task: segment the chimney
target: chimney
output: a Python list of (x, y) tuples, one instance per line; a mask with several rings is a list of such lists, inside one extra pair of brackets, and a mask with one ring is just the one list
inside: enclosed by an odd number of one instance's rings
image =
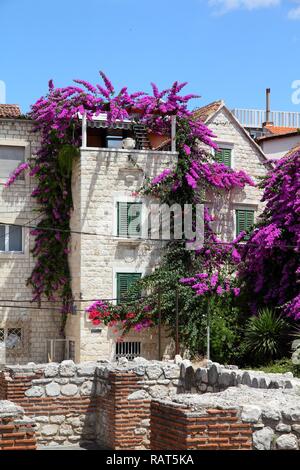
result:
[(270, 119), (271, 114), (270, 103), (270, 96), (271, 90), (272, 89), (268, 88), (266, 90), (266, 120), (262, 125), (264, 129), (264, 133), (265, 132), (265, 128), (269, 126), (273, 126), (274, 124)]

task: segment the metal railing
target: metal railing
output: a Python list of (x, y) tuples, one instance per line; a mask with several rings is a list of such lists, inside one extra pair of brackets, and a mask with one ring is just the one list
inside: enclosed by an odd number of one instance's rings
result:
[(126, 359), (131, 360), (141, 355), (141, 342), (129, 341), (127, 342), (122, 342), (116, 343), (116, 359), (123, 357), (128, 358)]
[[(232, 110), (233, 114), (244, 127), (261, 128), (263, 123), (266, 121), (266, 110), (246, 109), (240, 109), (236, 108)], [(270, 121), (276, 126), (285, 127), (300, 128), (300, 112), (270, 111)]]

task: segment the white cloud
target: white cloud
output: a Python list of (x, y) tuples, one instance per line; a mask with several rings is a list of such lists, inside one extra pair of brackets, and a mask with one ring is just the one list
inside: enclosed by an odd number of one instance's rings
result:
[[(300, 6), (299, 6), (292, 8), (288, 13), (288, 18), (292, 20), (300, 20)], [(300, 3), (300, 0), (294, 0), (294, 3)]]
[(234, 10), (241, 9), (245, 9), (250, 11), (252, 10), (277, 6), (281, 3), (281, 0), (208, 0), (209, 5), (214, 8), (215, 13), (223, 14)]

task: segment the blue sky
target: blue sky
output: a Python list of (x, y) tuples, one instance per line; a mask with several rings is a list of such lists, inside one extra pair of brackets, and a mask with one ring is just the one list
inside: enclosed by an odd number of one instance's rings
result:
[(32, 103), (46, 92), (48, 79), (53, 78), (57, 86), (69, 85), (73, 78), (82, 78), (95, 83), (98, 79), (98, 69), (104, 70), (118, 88), (127, 84), (131, 91), (149, 89), (150, 80), (156, 82), (160, 88), (169, 86), (173, 80), (188, 81), (187, 92), (199, 93), (203, 98), (193, 102), (195, 107), (220, 98), (224, 99), (229, 107), (250, 107), (263, 108), (265, 101), (264, 94), (266, 86), (272, 88), (272, 109), (300, 111), (300, 105), (292, 104), (292, 82), (300, 78), (299, 62), (300, 32), (300, 0), (58, 0), (0, 0), (0, 79), (6, 83), (6, 103), (20, 103), (23, 111), (27, 111)]

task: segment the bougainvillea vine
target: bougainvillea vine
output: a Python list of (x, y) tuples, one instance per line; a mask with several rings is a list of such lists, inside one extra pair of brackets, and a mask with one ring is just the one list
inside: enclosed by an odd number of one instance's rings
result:
[[(72, 209), (71, 174), (73, 156), (78, 155), (81, 144), (81, 116), (85, 114), (89, 121), (95, 116), (105, 112), (109, 125), (117, 120), (131, 119), (142, 123), (150, 130), (163, 135), (170, 135), (172, 115), (177, 117), (177, 131), (176, 138), (178, 153), (178, 163), (175, 171), (166, 170), (151, 181), (147, 181), (141, 192), (158, 196), (164, 202), (196, 203), (199, 199), (198, 188), (203, 186), (219, 190), (229, 190), (236, 187), (240, 188), (253, 183), (244, 172), (236, 172), (214, 161), (211, 155), (202, 146), (217, 147), (213, 140), (213, 134), (201, 121), (195, 120), (188, 108), (188, 103), (195, 95), (182, 95), (181, 91), (186, 84), (175, 82), (170, 88), (160, 91), (156, 85), (152, 84), (152, 96), (142, 92), (130, 93), (125, 86), (117, 93), (111, 82), (104, 73), (100, 72), (104, 84), (93, 85), (83, 80), (75, 80), (76, 86), (56, 88), (50, 79), (48, 94), (37, 101), (32, 107), (30, 116), (35, 122), (35, 130), (41, 138), (40, 148), (36, 156), (29, 164), (30, 175), (35, 178), (36, 186), (31, 195), (36, 200), (41, 214), (41, 219), (36, 228), (31, 233), (35, 238), (33, 253), (36, 263), (28, 283), (33, 288), (33, 300), (40, 302), (44, 295), (49, 301), (62, 301), (64, 314), (70, 312), (72, 304), (71, 280), (68, 260), (70, 236), (70, 217)], [(132, 312), (120, 309), (119, 316), (107, 315), (111, 306), (96, 304), (89, 313), (94, 316), (93, 322), (103, 321), (113, 326), (112, 322), (117, 321), (138, 329), (152, 325), (150, 312), (151, 306), (143, 306), (137, 314), (129, 316)], [(18, 168), (10, 178), (7, 184), (12, 184), (20, 173), (27, 170), (24, 166)]]

